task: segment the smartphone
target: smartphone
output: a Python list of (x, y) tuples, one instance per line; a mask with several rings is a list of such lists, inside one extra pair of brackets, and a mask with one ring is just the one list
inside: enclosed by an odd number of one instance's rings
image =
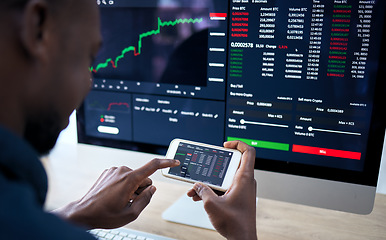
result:
[(202, 182), (214, 189), (221, 191), (226, 191), (231, 185), (241, 159), (241, 152), (235, 149), (229, 149), (217, 146), (180, 139), (174, 139), (170, 144), (166, 156), (167, 159), (174, 159), (179, 160), (181, 164), (179, 166), (171, 168), (166, 168), (161, 170), (163, 175), (171, 178), (193, 183), (198, 182)]

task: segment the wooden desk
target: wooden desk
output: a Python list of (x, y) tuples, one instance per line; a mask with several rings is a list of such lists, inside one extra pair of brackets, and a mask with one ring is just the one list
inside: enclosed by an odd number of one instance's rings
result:
[[(328, 240), (341, 239), (359, 240), (368, 239), (386, 239), (386, 195), (377, 194), (374, 209), (371, 214), (365, 216), (346, 213), (263, 199), (259, 199), (257, 211), (257, 227), (260, 240), (269, 240), (292, 239), (296, 240), (307, 239), (324, 239)], [(49, 191), (46, 206), (47, 210), (54, 209), (79, 198), (90, 188), (104, 169), (114, 166), (126, 165), (132, 168), (137, 168), (156, 156), (152, 155), (83, 145), (59, 145), (48, 158), (44, 160), (49, 177)], [(148, 206), (135, 222), (131, 223), (126, 227), (138, 230), (166, 236), (178, 239), (224, 239), (214, 231), (197, 228), (169, 222), (162, 219), (161, 215), (169, 206), (190, 189), (191, 185), (167, 179), (158, 172), (152, 176), (154, 184), (158, 189)]]

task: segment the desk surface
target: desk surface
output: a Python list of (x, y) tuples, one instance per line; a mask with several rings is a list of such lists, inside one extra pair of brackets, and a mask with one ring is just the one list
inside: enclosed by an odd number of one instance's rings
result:
[[(339, 239), (348, 239), (352, 240), (361, 239), (386, 239), (386, 195), (377, 194), (373, 213), (365, 216), (287, 203), (264, 199), (259, 199), (256, 218), (259, 240), (302, 239), (326, 239), (330, 240)], [(135, 169), (157, 156), (154, 155), (82, 145), (69, 145), (63, 144), (57, 147), (44, 162), (49, 176), (49, 190), (46, 205), (46, 209), (53, 209), (62, 206), (83, 196), (96, 180), (105, 168), (125, 165)], [(149, 205), (135, 222), (130, 223), (127, 227), (138, 230), (166, 236), (178, 239), (224, 239), (214, 231), (197, 228), (169, 222), (162, 219), (162, 212), (190, 189), (191, 185), (167, 179), (158, 172), (151, 177), (158, 190), (153, 197)]]

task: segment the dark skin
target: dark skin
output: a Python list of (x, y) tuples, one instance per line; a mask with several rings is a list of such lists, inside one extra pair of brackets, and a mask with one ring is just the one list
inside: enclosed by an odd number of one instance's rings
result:
[[(101, 39), (98, 8), (94, 0), (28, 0), (26, 4), (18, 8), (9, 7), (8, 3), (16, 0), (5, 0), (0, 3), (0, 52), (2, 56), (0, 60), (1, 83), (0, 94), (0, 124), (27, 140), (41, 153), (49, 151), (61, 130), (67, 126), (69, 115), (78, 107), (89, 91), (91, 84), (89, 68), (101, 45)], [(61, 217), (76, 224), (89, 228), (115, 228), (120, 227), (136, 219), (149, 202), (156, 189), (149, 177), (158, 169), (180, 165), (178, 161), (167, 159), (154, 159), (136, 171), (126, 167), (112, 168), (104, 171), (94, 185), (85, 196), (53, 212)], [(225, 143), (225, 147), (239, 149), (243, 154), (243, 159), (234, 182), (230, 190), (220, 197), (204, 184), (196, 184), (188, 194), (196, 201), (202, 200), (214, 226), (222, 235), (230, 239), (256, 239), (256, 227), (255, 182), (253, 177), (254, 149), (241, 142)]]

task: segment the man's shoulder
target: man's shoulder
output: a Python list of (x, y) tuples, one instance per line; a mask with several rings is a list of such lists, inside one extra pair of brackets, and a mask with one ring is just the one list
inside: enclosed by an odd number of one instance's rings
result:
[(44, 211), (34, 195), (34, 190), (27, 184), (15, 181), (10, 181), (2, 176), (0, 176), (0, 204), (1, 208), (0, 215), (0, 235), (2, 239), (84, 239), (94, 239), (82, 229), (75, 227), (52, 214)]
[(0, 174), (9, 182), (25, 183), (31, 186), (35, 193), (35, 197), (39, 199), (40, 204), (43, 205), (46, 196), (47, 188), (47, 178), (45, 170), (37, 154), (34, 150), (25, 140), (6, 129), (0, 126), (0, 143)]

